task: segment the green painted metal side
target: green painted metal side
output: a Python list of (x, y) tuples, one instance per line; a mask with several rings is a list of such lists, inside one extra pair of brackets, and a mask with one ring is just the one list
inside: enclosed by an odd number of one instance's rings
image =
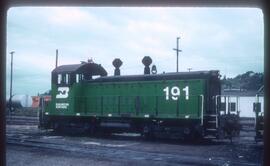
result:
[[(45, 114), (47, 111), (49, 115), (53, 115), (70, 116), (74, 116), (76, 113), (76, 108), (75, 104), (80, 104), (75, 101), (75, 97), (73, 96), (79, 96), (77, 95), (81, 94), (83, 89), (81, 84), (74, 84), (71, 86), (58, 86), (61, 87), (67, 87), (69, 88), (68, 97), (66, 98), (56, 98), (56, 96), (59, 92), (58, 91), (58, 87), (54, 84), (52, 84), (52, 92), (51, 90), (52, 96), (51, 101), (47, 107), (45, 109)], [(65, 108), (57, 108), (57, 104), (67, 104), (69, 105)], [(80, 101), (78, 102), (82, 102), (84, 101)]]
[[(75, 98), (75, 105), (76, 111), (83, 115), (107, 116), (117, 117), (124, 116), (142, 118), (148, 117), (163, 118), (184, 118), (186, 117), (195, 119), (199, 119), (201, 115), (201, 99), (200, 95), (205, 95), (205, 80), (187, 80), (183, 81), (170, 80), (166, 81), (158, 81), (136, 82), (98, 83), (86, 83), (82, 85), (83, 89), (83, 95), (79, 97)], [(174, 100), (170, 98), (166, 101), (166, 94), (164, 90), (167, 86), (168, 88), (177, 87), (180, 89), (180, 96), (178, 100)], [(189, 99), (186, 100), (185, 92), (183, 90), (187, 85), (189, 88)]]
[[(56, 96), (58, 92), (56, 85), (52, 85), (52, 100), (45, 112), (49, 112), (49, 115), (76, 116), (118, 117), (155, 118), (179, 118), (200, 119), (201, 115), (201, 111), (202, 99), (200, 95), (206, 95), (206, 80), (202, 79), (192, 79), (190, 80), (177, 80), (134, 82), (101, 83), (87, 83), (85, 82), (74, 84), (69, 88), (68, 97), (63, 99), (57, 99)], [(171, 94), (167, 100), (166, 97), (166, 92), (163, 90), (168, 87), (171, 91), (172, 86), (180, 89), (180, 97), (176, 100), (172, 99)], [(62, 104), (68, 103), (67, 108), (56, 108), (56, 104)], [(186, 93), (183, 89), (188, 86), (189, 88), (188, 100), (186, 97)]]

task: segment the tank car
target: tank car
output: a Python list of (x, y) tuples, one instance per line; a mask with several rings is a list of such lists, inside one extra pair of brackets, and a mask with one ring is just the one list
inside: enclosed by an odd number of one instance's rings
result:
[(9, 96), (6, 100), (7, 106), (9, 106), (11, 104), (12, 107), (15, 108), (27, 108), (32, 106), (32, 100), (31, 96), (23, 94), (17, 94), (13, 95), (11, 99), (11, 103), (10, 104), (10, 100)]

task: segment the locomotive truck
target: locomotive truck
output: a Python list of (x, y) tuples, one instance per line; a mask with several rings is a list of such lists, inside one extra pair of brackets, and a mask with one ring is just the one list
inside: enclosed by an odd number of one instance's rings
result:
[(238, 116), (231, 114), (220, 114), (220, 95), (221, 87), (219, 71), (214, 70), (206, 71), (172, 72), (170, 73), (150, 74), (149, 65), (152, 63), (148, 56), (144, 62), (145, 68), (143, 75), (131, 75), (121, 76), (119, 68), (123, 62), (117, 58), (113, 63), (116, 68), (114, 76), (107, 76), (107, 72), (101, 65), (91, 62), (85, 62), (80, 64), (64, 65), (55, 68), (51, 74), (51, 101), (44, 104), (42, 111), (42, 117), (40, 123), (40, 127), (46, 129), (52, 129), (59, 131), (66, 129), (82, 128), (87, 130), (92, 133), (99, 131), (107, 133), (118, 132), (134, 132), (139, 133), (148, 138), (163, 136), (190, 138), (196, 139), (206, 137), (214, 137), (218, 138), (226, 136), (231, 136), (231, 133), (237, 133)]

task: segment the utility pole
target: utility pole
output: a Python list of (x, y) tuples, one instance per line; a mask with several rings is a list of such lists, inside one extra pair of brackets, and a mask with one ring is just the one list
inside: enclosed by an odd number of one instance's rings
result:
[(12, 103), (11, 105), (12, 101), (12, 86), (13, 72), (13, 54), (15, 53), (13, 50), (11, 53), (10, 51), (11, 57), (11, 66), (10, 81), (10, 91), (9, 106), (9, 112), (11, 115)]
[(172, 49), (175, 50), (177, 55), (176, 69), (176, 72), (178, 72), (178, 58), (179, 54), (177, 54), (183, 50), (179, 50), (179, 41), (180, 37), (177, 37), (177, 41), (176, 45), (177, 43), (177, 48), (175, 49), (176, 48)]
[(55, 68), (57, 68), (58, 64), (58, 49), (56, 49), (56, 61)]

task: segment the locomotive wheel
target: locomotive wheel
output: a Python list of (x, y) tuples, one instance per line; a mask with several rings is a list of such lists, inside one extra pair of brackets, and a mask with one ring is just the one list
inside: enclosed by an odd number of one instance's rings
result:
[(96, 131), (96, 126), (93, 124), (86, 123), (84, 126), (84, 130), (89, 134), (91, 135), (95, 135), (95, 134), (97, 130)]
[(53, 128), (54, 132), (60, 134), (64, 133), (64, 129), (59, 123), (55, 123)]
[(153, 133), (151, 132), (149, 133), (144, 133), (143, 135), (146, 140), (151, 140), (155, 139), (155, 137)]
[(145, 126), (144, 127), (142, 133), (143, 137), (147, 140), (153, 140), (155, 138), (152, 127), (148, 125), (147, 125)]
[(112, 134), (113, 133), (109, 131), (106, 131), (102, 132), (102, 135), (105, 137), (110, 137)]

